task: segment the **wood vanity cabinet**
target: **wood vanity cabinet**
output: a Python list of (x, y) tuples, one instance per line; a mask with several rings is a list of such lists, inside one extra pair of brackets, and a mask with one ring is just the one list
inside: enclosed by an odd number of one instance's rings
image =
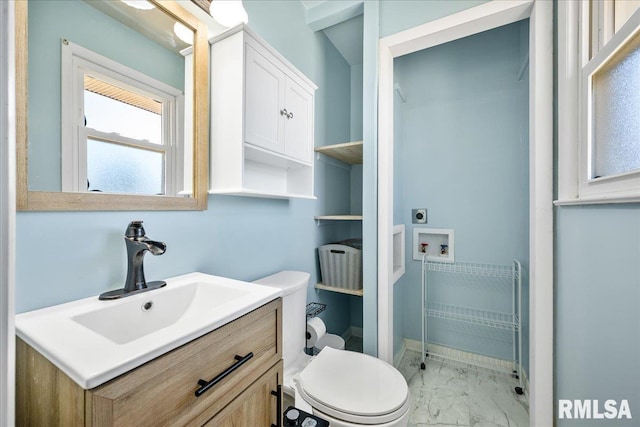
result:
[[(277, 421), (282, 397), (280, 387), (283, 377), (282, 350), (282, 304), (279, 298), (205, 335), (167, 353), (135, 369), (91, 390), (84, 390), (53, 364), (21, 339), (17, 339), (16, 418), (18, 426), (215, 426), (262, 426), (281, 425)], [(238, 362), (242, 356), (248, 359), (197, 398), (196, 390), (200, 388), (199, 380), (209, 381)]]

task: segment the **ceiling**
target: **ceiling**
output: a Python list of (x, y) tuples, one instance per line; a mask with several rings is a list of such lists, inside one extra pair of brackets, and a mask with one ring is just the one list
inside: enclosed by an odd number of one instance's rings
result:
[[(340, 53), (350, 66), (359, 65), (363, 63), (363, 14), (326, 28), (322, 30), (328, 38)], [(328, 0), (300, 0), (307, 10), (321, 5), (328, 2)]]
[(300, 0), (303, 5), (308, 9), (327, 2), (329, 0)]

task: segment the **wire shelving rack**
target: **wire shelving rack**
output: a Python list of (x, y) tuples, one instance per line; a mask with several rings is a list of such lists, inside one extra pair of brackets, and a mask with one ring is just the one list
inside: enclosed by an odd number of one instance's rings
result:
[[(512, 332), (512, 375), (518, 379), (518, 385), (514, 390), (519, 394), (523, 393), (521, 358), (522, 352), (521, 322), (522, 302), (521, 292), (522, 286), (522, 268), (519, 261), (514, 259), (511, 266), (463, 262), (447, 263), (428, 261), (424, 255), (422, 261), (422, 353), (421, 368), (425, 369), (426, 356), (439, 360), (503, 372), (505, 367), (496, 364), (484, 363), (486, 358), (481, 357), (477, 358), (477, 363), (473, 360), (462, 360), (456, 355), (460, 352), (452, 351), (448, 354), (431, 351), (427, 351), (428, 338), (427, 333), (427, 318), (436, 318), (462, 322), (469, 324), (510, 331)], [(429, 300), (428, 293), (429, 282), (428, 280), (429, 272), (438, 272), (492, 278), (497, 278), (511, 281), (511, 309), (509, 313), (437, 303)]]

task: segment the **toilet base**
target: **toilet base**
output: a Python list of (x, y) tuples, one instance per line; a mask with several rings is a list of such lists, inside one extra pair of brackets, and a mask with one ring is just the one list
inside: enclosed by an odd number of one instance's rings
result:
[[(312, 414), (324, 419), (330, 422), (330, 427), (362, 427), (366, 425), (362, 424), (356, 424), (336, 419), (324, 413), (313, 408)], [(404, 415), (397, 419), (388, 423), (371, 425), (371, 427), (405, 427), (408, 425), (409, 415), (409, 411), (406, 411)]]

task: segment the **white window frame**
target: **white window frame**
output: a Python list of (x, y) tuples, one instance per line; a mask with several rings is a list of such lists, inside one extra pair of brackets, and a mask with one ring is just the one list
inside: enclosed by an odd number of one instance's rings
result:
[[(180, 186), (183, 170), (181, 151), (184, 145), (183, 134), (183, 113), (184, 97), (181, 91), (166, 84), (67, 40), (62, 40), (61, 121), (62, 128), (61, 137), (61, 174), (62, 192), (87, 192), (87, 141), (88, 137), (102, 141), (164, 153), (165, 159), (163, 183), (164, 195), (175, 196)], [(90, 74), (106, 82), (158, 100), (162, 102), (162, 144), (156, 144), (109, 133), (104, 133), (84, 126), (84, 74)]]
[[(556, 205), (579, 204), (627, 203), (640, 201), (640, 170), (627, 173), (597, 178), (591, 178), (592, 159), (590, 154), (592, 122), (590, 117), (591, 105), (591, 78), (640, 29), (640, 10), (635, 12), (616, 34), (612, 35), (613, 29), (613, 2), (606, 0), (597, 4), (595, 17), (591, 17), (589, 11), (589, 0), (558, 2), (558, 197)], [(591, 24), (597, 22), (597, 31), (591, 32)]]

